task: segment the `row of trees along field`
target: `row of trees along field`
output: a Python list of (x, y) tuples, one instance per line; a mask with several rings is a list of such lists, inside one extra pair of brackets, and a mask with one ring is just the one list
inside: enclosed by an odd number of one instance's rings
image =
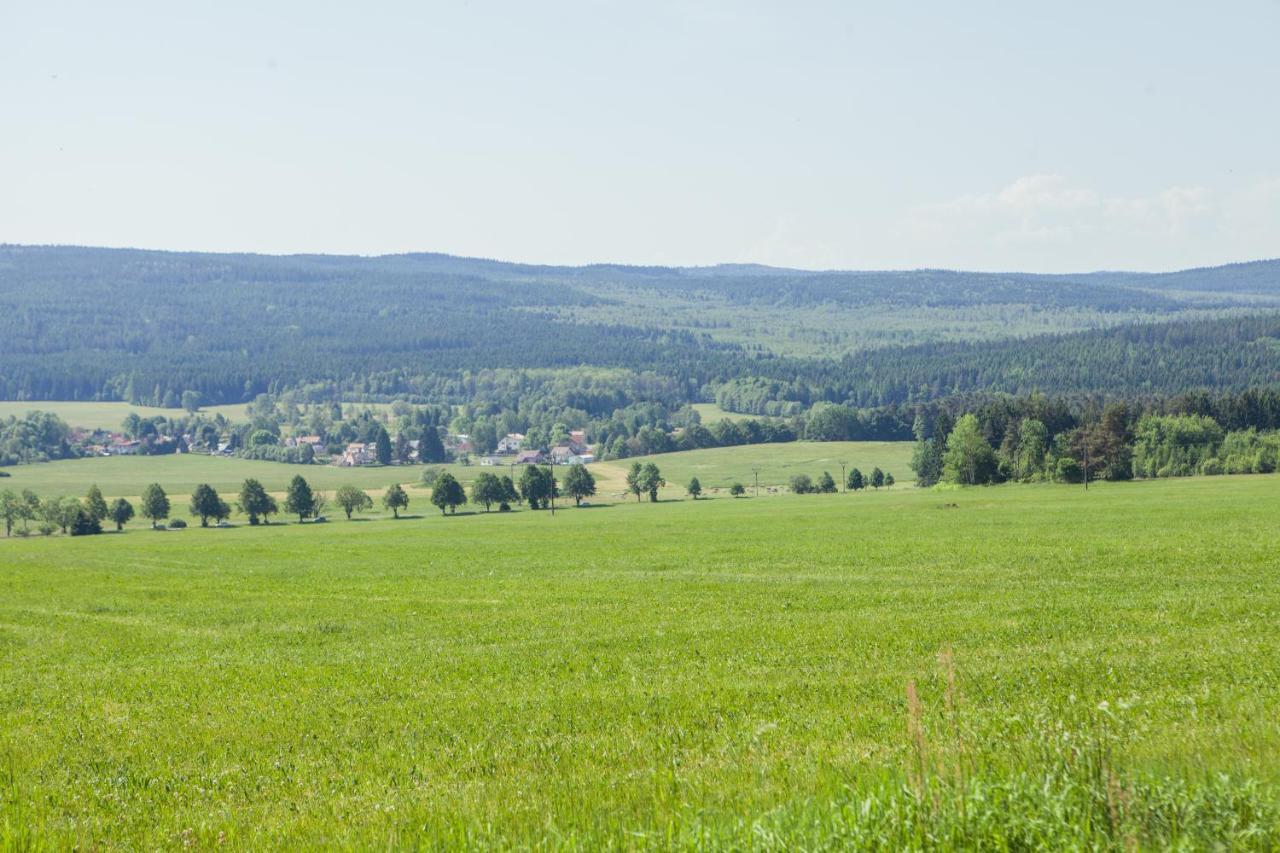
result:
[[(0, 514), (5, 524), (5, 535), (30, 535), (32, 522), (40, 534), (88, 535), (102, 533), (104, 524), (113, 524), (118, 532), (136, 516), (149, 520), (153, 529), (187, 527), (185, 520), (171, 517), (175, 507), (163, 486), (153, 482), (145, 488), (137, 506), (122, 496), (108, 503), (98, 486), (91, 486), (84, 498), (41, 498), (30, 490), (0, 490)], [(293, 477), (281, 503), (255, 478), (244, 480), (233, 507), (209, 484), (199, 484), (190, 495), (187, 513), (203, 527), (225, 523), (236, 510), (252, 525), (269, 524), (271, 516), (282, 513), (297, 516), (299, 522), (323, 520), (330, 506), (340, 509), (349, 521), (354, 515), (373, 509), (373, 500), (366, 491), (352, 485), (339, 486), (331, 497), (313, 489), (301, 475)], [(597, 493), (595, 478), (585, 466), (569, 466), (560, 484), (549, 467), (527, 466), (518, 479), (484, 472), (473, 481), (470, 492), (449, 472), (429, 471), (424, 480), (431, 489), (430, 502), (445, 515), (470, 502), (483, 507), (487, 513), (496, 505), (500, 511), (511, 511), (511, 504), (524, 503), (532, 510), (546, 509), (555, 497), (567, 496), (578, 504)], [(399, 484), (391, 484), (381, 496), (381, 505), (398, 519), (410, 503), (409, 493)]]

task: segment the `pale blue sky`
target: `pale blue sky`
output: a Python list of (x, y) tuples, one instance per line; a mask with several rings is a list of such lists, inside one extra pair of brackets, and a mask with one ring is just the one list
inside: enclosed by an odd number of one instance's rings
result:
[(820, 268), (947, 267), (1065, 271), (1105, 268), (1164, 269), (1280, 255), (1280, 2), (1178, 3), (788, 2), (502, 3), (80, 3), (7, 1), (0, 13), (0, 242), (64, 243), (180, 249), (377, 253), (421, 250), (550, 263), (605, 261), (682, 264), (749, 261)]

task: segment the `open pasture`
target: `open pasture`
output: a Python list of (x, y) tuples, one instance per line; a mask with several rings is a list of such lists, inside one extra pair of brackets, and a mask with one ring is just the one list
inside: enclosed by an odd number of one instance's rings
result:
[(329, 490), (348, 483), (367, 489), (384, 489), (393, 482), (417, 482), (422, 472), (421, 466), (403, 466), (342, 468), (328, 465), (291, 465), (273, 462), (196, 454), (168, 454), (159, 456), (94, 457), (6, 467), (10, 477), (0, 480), (0, 488), (31, 489), (42, 496), (82, 496), (91, 483), (96, 483), (107, 496), (138, 497), (149, 483), (158, 482), (175, 498), (185, 498), (199, 483), (208, 483), (229, 497), (238, 491), (243, 480), (250, 477), (259, 479), (268, 491), (282, 494), (291, 478), (301, 473), (315, 489)]
[(841, 460), (848, 464), (848, 471), (857, 466), (867, 475), (875, 466), (893, 474), (900, 485), (913, 479), (909, 466), (912, 450), (911, 442), (800, 442), (748, 445), (687, 451), (599, 463), (591, 468), (609, 484), (624, 490), (626, 471), (634, 461), (657, 464), (672, 493), (681, 492), (692, 477), (697, 476), (704, 489), (726, 488), (736, 481), (750, 487), (754, 482), (753, 469), (758, 469), (760, 486), (785, 485), (793, 474), (807, 474), (816, 480), (823, 471), (829, 471), (838, 482), (841, 477)]
[(358, 846), (735, 847), (977, 847), (1276, 846), (1279, 737), (1280, 492), (1275, 477), (1229, 477), (1101, 485), (1089, 491), (1059, 486), (691, 501), (414, 520), (0, 541), (0, 847)]
[[(160, 416), (168, 418), (183, 417), (187, 415), (186, 410), (133, 405), (127, 402), (109, 401), (0, 401), (0, 418), (12, 416), (20, 417), (31, 411), (43, 411), (55, 414), (73, 428), (118, 430), (128, 414), (135, 413), (144, 418)], [(244, 403), (202, 407), (199, 413), (212, 417), (220, 413), (233, 422), (247, 420)]]

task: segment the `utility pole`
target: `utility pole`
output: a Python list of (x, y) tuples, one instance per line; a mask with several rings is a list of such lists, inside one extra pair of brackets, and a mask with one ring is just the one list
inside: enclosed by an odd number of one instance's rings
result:
[(840, 491), (843, 492), (847, 491), (847, 482), (845, 473), (847, 462), (842, 460), (840, 463), (842, 474), (841, 478)]
[(550, 476), (550, 513), (552, 517), (554, 517), (555, 511), (555, 503), (556, 481), (554, 473), (554, 463), (548, 466), (548, 472)]
[(1089, 481), (1089, 442), (1088, 437), (1086, 434), (1083, 444), (1084, 470), (1084, 489), (1087, 493)]
[(754, 484), (754, 496), (758, 497), (759, 484), (758, 479), (758, 468), (753, 468)]

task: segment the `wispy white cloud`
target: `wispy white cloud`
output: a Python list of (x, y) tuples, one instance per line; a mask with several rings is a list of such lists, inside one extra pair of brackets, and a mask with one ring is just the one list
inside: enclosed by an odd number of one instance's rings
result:
[(1043, 174), (1021, 177), (999, 189), (914, 208), (906, 215), (901, 235), (915, 244), (921, 255), (947, 266), (964, 267), (1043, 270), (1110, 268), (1141, 268), (1162, 269), (1280, 255), (1280, 179), (1267, 179), (1225, 192), (1198, 185), (1176, 185), (1141, 196), (1110, 195), (1061, 175)]

